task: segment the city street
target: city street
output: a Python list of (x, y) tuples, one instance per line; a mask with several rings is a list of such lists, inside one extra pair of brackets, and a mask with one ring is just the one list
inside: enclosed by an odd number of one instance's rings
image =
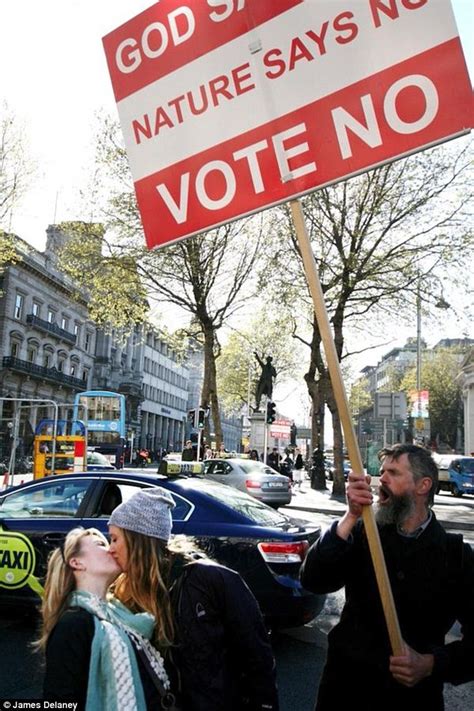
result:
[[(344, 593), (340, 591), (329, 596), (322, 614), (311, 623), (303, 627), (273, 634), (273, 646), (277, 662), (277, 669), (282, 711), (313, 711), (318, 685), (325, 659), (327, 633), (337, 621), (344, 601)], [(40, 698), (42, 675), (40, 657), (31, 648), (31, 642), (35, 639), (36, 620), (22, 615), (0, 610), (0, 698), (25, 699)], [(286, 506), (286, 512), (294, 517), (319, 522), (323, 527), (329, 525), (343, 508), (342, 504), (331, 499), (329, 490), (325, 492), (315, 492), (310, 489), (309, 482), (305, 482), (303, 492), (295, 494), (291, 510)], [(436, 497), (435, 509), (438, 516), (464, 534), (467, 541), (474, 545), (474, 497), (466, 497), (461, 500), (442, 494)], [(460, 687), (445, 686), (446, 711), (465, 711), (469, 708), (474, 708), (474, 682)], [(455, 625), (450, 634), (451, 640), (459, 636), (459, 630)], [(459, 530), (460, 523), (466, 528)]]

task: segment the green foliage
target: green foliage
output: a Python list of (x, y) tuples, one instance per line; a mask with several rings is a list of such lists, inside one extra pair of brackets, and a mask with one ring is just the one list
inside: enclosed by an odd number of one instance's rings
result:
[(58, 228), (72, 236), (67, 245), (58, 256), (60, 269), (69, 276), (77, 287), (78, 298), (82, 298), (84, 289), (88, 294), (88, 306), (91, 319), (98, 325), (106, 329), (117, 329), (129, 333), (135, 324), (142, 323), (146, 320), (148, 309), (146, 294), (139, 276), (136, 262), (132, 256), (108, 249), (104, 241), (104, 231), (101, 225), (91, 223), (69, 222), (58, 224)]
[(293, 322), (285, 313), (265, 307), (253, 317), (245, 330), (233, 332), (222, 349), (217, 368), (218, 384), (221, 399), (226, 410), (238, 410), (248, 403), (250, 379), (250, 406), (254, 407), (256, 386), (260, 373), (260, 367), (254, 355), (255, 350), (263, 360), (267, 355), (271, 355), (277, 372), (277, 380), (280, 384), (289, 378), (297, 375), (299, 349), (292, 337)]
[(19, 256), (15, 246), (15, 240), (14, 236), (6, 233), (0, 229), (0, 274), (2, 273), (6, 265), (10, 263), (14, 263), (19, 260)]
[(372, 404), (372, 398), (369, 391), (369, 383), (367, 378), (362, 378), (353, 384), (352, 384), (349, 397), (349, 403), (351, 412), (353, 415), (357, 415)]
[[(425, 351), (422, 358), (421, 381), (421, 389), (429, 391), (429, 408), (431, 428), (431, 437), (447, 443), (452, 447), (456, 446), (457, 431), (460, 421), (462, 411), (461, 390), (459, 383), (460, 365), (462, 354), (454, 349), (441, 349), (434, 351)], [(401, 384), (401, 389), (407, 393), (416, 389), (416, 368), (411, 368), (405, 375)]]

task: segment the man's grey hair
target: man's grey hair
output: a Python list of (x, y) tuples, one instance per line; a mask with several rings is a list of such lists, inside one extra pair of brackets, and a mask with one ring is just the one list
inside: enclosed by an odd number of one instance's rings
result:
[(397, 461), (403, 454), (407, 454), (409, 465), (415, 481), (417, 481), (424, 477), (428, 477), (432, 480), (432, 485), (427, 497), (427, 504), (430, 508), (434, 502), (434, 496), (438, 487), (438, 468), (429, 450), (421, 446), (407, 443), (402, 444), (396, 444), (392, 446), (383, 448), (378, 454), (379, 462), (388, 456)]

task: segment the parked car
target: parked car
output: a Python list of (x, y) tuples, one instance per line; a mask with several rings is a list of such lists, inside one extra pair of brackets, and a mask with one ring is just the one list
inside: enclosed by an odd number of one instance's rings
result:
[[(333, 460), (325, 457), (325, 471), (326, 477), (329, 481), (333, 481), (334, 479), (335, 466)], [(351, 466), (350, 461), (344, 459), (343, 464), (344, 479), (347, 481), (349, 473), (351, 470)]]
[(439, 476), (438, 485), (438, 490), (447, 490), (451, 492), (453, 496), (462, 497), (465, 493), (470, 494), (474, 494), (474, 457), (465, 457), (456, 455), (450, 457), (448, 461), (438, 461)]
[(291, 502), (292, 495), (290, 478), (280, 474), (268, 465), (254, 460), (238, 458), (218, 458), (206, 460), (203, 464), (203, 473), (205, 478), (236, 488), (273, 507), (284, 506)]
[(95, 451), (91, 452), (87, 451), (87, 471), (113, 471), (116, 469), (111, 463), (104, 455), (100, 453)]
[(318, 526), (295, 520), (240, 491), (200, 477), (167, 478), (157, 474), (132, 471), (103, 471), (48, 477), (11, 488), (0, 496), (0, 604), (37, 604), (49, 553), (62, 543), (67, 532), (76, 526), (95, 527), (107, 534), (108, 517), (116, 506), (129, 498), (139, 489), (159, 485), (169, 490), (176, 503), (173, 513), (173, 534), (192, 536), (211, 558), (239, 572), (254, 593), (269, 624), (276, 627), (301, 625), (313, 619), (322, 609), (325, 598), (305, 591), (299, 581), (299, 568), (308, 547), (321, 534)]
[(435, 452), (432, 456), (438, 468), (438, 486), (436, 492), (438, 494), (442, 490), (450, 491), (452, 494), (452, 483), (450, 480), (449, 469), (452, 461), (459, 457), (461, 455), (453, 453), (445, 454), (439, 454)]

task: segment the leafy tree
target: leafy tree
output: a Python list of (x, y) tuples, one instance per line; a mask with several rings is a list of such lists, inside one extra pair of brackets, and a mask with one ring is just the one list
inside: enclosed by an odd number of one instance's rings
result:
[[(420, 153), (407, 159), (379, 168), (332, 187), (323, 188), (304, 198), (303, 209), (319, 271), (321, 283), (332, 325), (337, 357), (341, 360), (348, 355), (345, 340), (347, 327), (354, 324), (363, 330), (369, 320), (390, 318), (392, 325), (415, 301), (419, 280), (423, 277), (425, 310), (439, 297), (438, 276), (449, 267), (457, 267), (460, 280), (467, 276), (462, 268), (466, 253), (472, 246), (472, 233), (469, 229), (469, 203), (472, 192), (472, 167), (469, 145), (456, 153), (445, 147)], [(278, 239), (272, 244), (267, 269), (273, 269), (272, 278), (267, 280), (294, 310), (296, 303), (305, 304), (309, 321), (311, 311), (306, 284), (295, 264), (299, 259), (299, 249), (287, 208), (283, 208), (272, 231), (282, 240), (278, 249)], [(316, 319), (312, 319), (311, 335), (305, 339), (310, 348), (310, 363), (305, 377), (314, 413), (322, 410), (321, 404), (325, 399), (331, 412), (334, 434), (335, 461), (338, 468), (333, 493), (341, 496), (345, 490), (342, 469), (342, 434), (340, 420), (333, 394)], [(293, 250), (291, 279), (288, 274), (288, 242), (282, 239), (287, 234)]]
[(0, 275), (1, 275), (6, 264), (13, 263), (18, 260), (19, 256), (15, 246), (15, 241), (14, 236), (6, 233), (0, 229)]
[(368, 379), (364, 377), (353, 383), (350, 390), (349, 403), (352, 415), (355, 416), (372, 404), (372, 398), (370, 394)]
[[(277, 380), (281, 385), (287, 378), (296, 376), (298, 353), (294, 343), (290, 337), (293, 325), (287, 315), (266, 305), (249, 322), (244, 330), (232, 332), (222, 350), (218, 365), (218, 384), (222, 402), (227, 410), (240, 410), (249, 403), (251, 408), (254, 406), (256, 386), (261, 371), (253, 352), (258, 353), (262, 359), (271, 354), (277, 373)], [(250, 403), (247, 402), (250, 394)]]
[[(462, 394), (459, 382), (460, 366), (463, 352), (455, 348), (443, 348), (430, 351), (424, 351), (422, 355), (421, 376), (421, 389), (429, 391), (429, 408), (431, 432), (431, 439), (439, 443), (445, 443), (454, 449), (457, 444), (458, 429), (461, 423), (462, 411)], [(406, 372), (401, 384), (401, 389), (407, 393), (411, 390), (416, 390), (416, 368), (412, 368)]]
[[(182, 330), (202, 345), (204, 352), (204, 374), (200, 404), (211, 409), (218, 447), (222, 440), (216, 373), (216, 359), (220, 356), (219, 330), (227, 319), (248, 300), (253, 292), (249, 280), (258, 254), (263, 221), (260, 217), (231, 224), (154, 251), (145, 249), (141, 225), (125, 152), (118, 136), (118, 126), (109, 120), (104, 120), (99, 134), (97, 166), (94, 176), (94, 186), (99, 185), (93, 196), (100, 204), (106, 232), (93, 238), (89, 246), (81, 237), (62, 256), (62, 267), (74, 277), (80, 285), (88, 288), (95, 302), (94, 320), (115, 322), (117, 316), (124, 328), (128, 320), (130, 328), (136, 319), (136, 304), (142, 305), (145, 293), (149, 302), (167, 303), (177, 306), (189, 315), (189, 326)], [(117, 270), (114, 282), (119, 281), (128, 268), (130, 278), (137, 280), (137, 292), (125, 286), (116, 293), (109, 285), (110, 271)]]

